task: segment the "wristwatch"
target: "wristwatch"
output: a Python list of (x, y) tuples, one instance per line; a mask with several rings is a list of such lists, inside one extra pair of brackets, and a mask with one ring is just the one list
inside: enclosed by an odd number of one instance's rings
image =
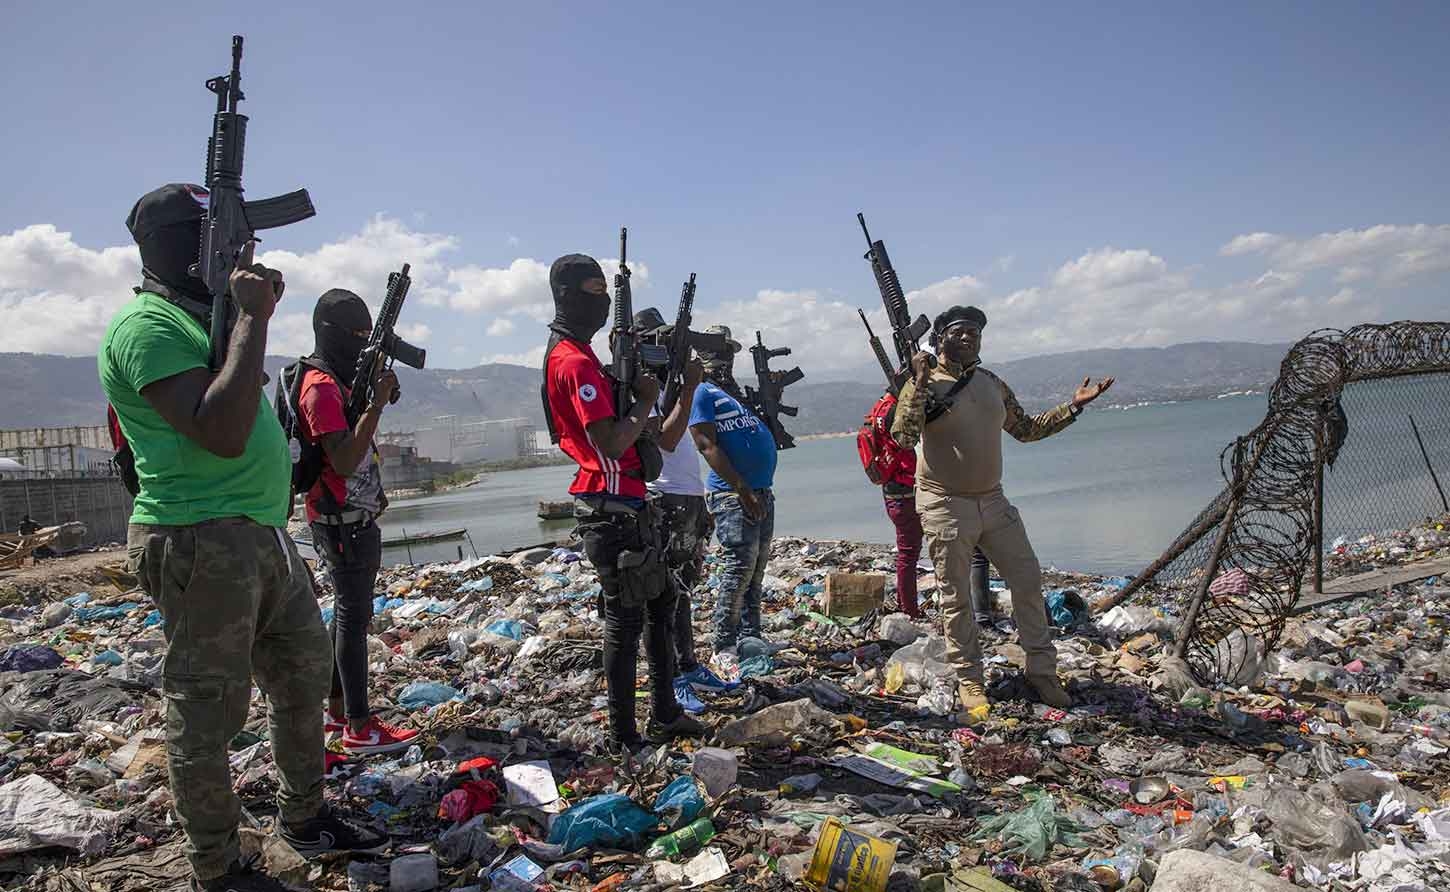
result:
[(1071, 416), (1076, 417), (1082, 413), (1082, 406), (1073, 403), (1069, 403), (1069, 411)]

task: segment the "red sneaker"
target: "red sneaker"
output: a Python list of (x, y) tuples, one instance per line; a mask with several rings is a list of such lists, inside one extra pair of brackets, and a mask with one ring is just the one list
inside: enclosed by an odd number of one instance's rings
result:
[(359, 767), (358, 763), (354, 762), (344, 755), (327, 750), (324, 753), (324, 780), (341, 780), (350, 777)]
[(388, 753), (405, 749), (411, 745), (419, 733), (415, 730), (402, 729), (382, 721), (375, 716), (370, 718), (360, 733), (355, 733), (350, 730), (344, 731), (341, 743), (343, 749), (349, 753), (366, 755)]
[(333, 715), (328, 708), (324, 708), (324, 735), (341, 734), (346, 731), (347, 726), (344, 720)]

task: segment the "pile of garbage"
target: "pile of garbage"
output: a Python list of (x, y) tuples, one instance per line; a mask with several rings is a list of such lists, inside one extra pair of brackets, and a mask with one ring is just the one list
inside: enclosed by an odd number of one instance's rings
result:
[[(247, 812), (244, 844), (290, 883), (326, 890), (718, 888), (897, 890), (1360, 889), (1403, 892), (1450, 888), (1450, 747), (1450, 584), (1434, 579), (1323, 607), (1292, 621), (1284, 642), (1240, 688), (1198, 688), (1167, 655), (1178, 617), (1147, 597), (1096, 616), (1090, 610), (1128, 580), (1048, 571), (1046, 594), (1072, 710), (1035, 703), (1009, 621), (983, 631), (991, 708), (962, 716), (938, 625), (888, 611), (893, 555), (888, 547), (786, 538), (775, 541), (765, 587), (763, 634), (709, 660), (732, 690), (700, 694), (712, 738), (664, 743), (625, 757), (607, 755), (598, 578), (576, 550), (554, 546), (454, 563), (387, 568), (380, 577), (370, 647), (373, 702), (384, 718), (420, 729), (416, 747), (361, 762), (349, 778), (328, 782), (328, 798), (391, 837), (387, 855), (304, 862), (269, 830), (277, 781), (261, 699), (232, 747), (232, 769)], [(159, 613), (121, 578), (116, 584), (6, 606), (0, 617), (0, 884), (52, 891), (166, 889), (187, 875), (167, 782), (159, 677), (164, 644)], [(856, 616), (827, 590), (839, 573), (886, 577), (886, 594)], [(718, 555), (710, 555), (710, 578), (694, 594), (698, 641), (705, 642)], [(920, 583), (928, 616), (937, 617), (935, 577), (923, 565)], [(332, 609), (326, 574), (318, 575), (324, 616)], [(993, 594), (1006, 611), (1011, 595), (994, 579)]]

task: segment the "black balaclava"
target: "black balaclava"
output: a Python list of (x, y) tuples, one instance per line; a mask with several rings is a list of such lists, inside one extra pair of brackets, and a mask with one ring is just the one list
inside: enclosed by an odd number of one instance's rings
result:
[(143, 281), (139, 289), (156, 293), (200, 318), (209, 318), (212, 297), (203, 281), (190, 273), (190, 269), (199, 259), (202, 222), (205, 216), (209, 194), (205, 188), (192, 184), (168, 184), (142, 196), (127, 217), (126, 224), (139, 248), (142, 262)]
[(610, 302), (607, 295), (598, 295), (584, 291), (581, 286), (587, 280), (604, 278), (603, 272), (597, 261), (587, 255), (572, 254), (559, 257), (550, 268), (550, 285), (555, 305), (556, 314), (549, 326), (550, 330), (562, 336), (572, 338), (587, 344), (609, 320)]
[(360, 355), (368, 340), (367, 336), (357, 336), (353, 331), (372, 330), (372, 321), (368, 307), (358, 295), (343, 289), (330, 289), (321, 296), (314, 311), (313, 324), (316, 346), (314, 357), (321, 360), (334, 374), (349, 385), (356, 371)]

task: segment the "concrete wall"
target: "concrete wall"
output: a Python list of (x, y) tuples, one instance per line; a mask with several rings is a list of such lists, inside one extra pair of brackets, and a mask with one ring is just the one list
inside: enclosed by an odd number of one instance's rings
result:
[(13, 533), (21, 518), (27, 513), (44, 527), (70, 521), (82, 521), (88, 528), (85, 543), (89, 545), (125, 541), (127, 524), (131, 511), (132, 501), (118, 477), (70, 477), (35, 479), (0, 479), (0, 530)]

